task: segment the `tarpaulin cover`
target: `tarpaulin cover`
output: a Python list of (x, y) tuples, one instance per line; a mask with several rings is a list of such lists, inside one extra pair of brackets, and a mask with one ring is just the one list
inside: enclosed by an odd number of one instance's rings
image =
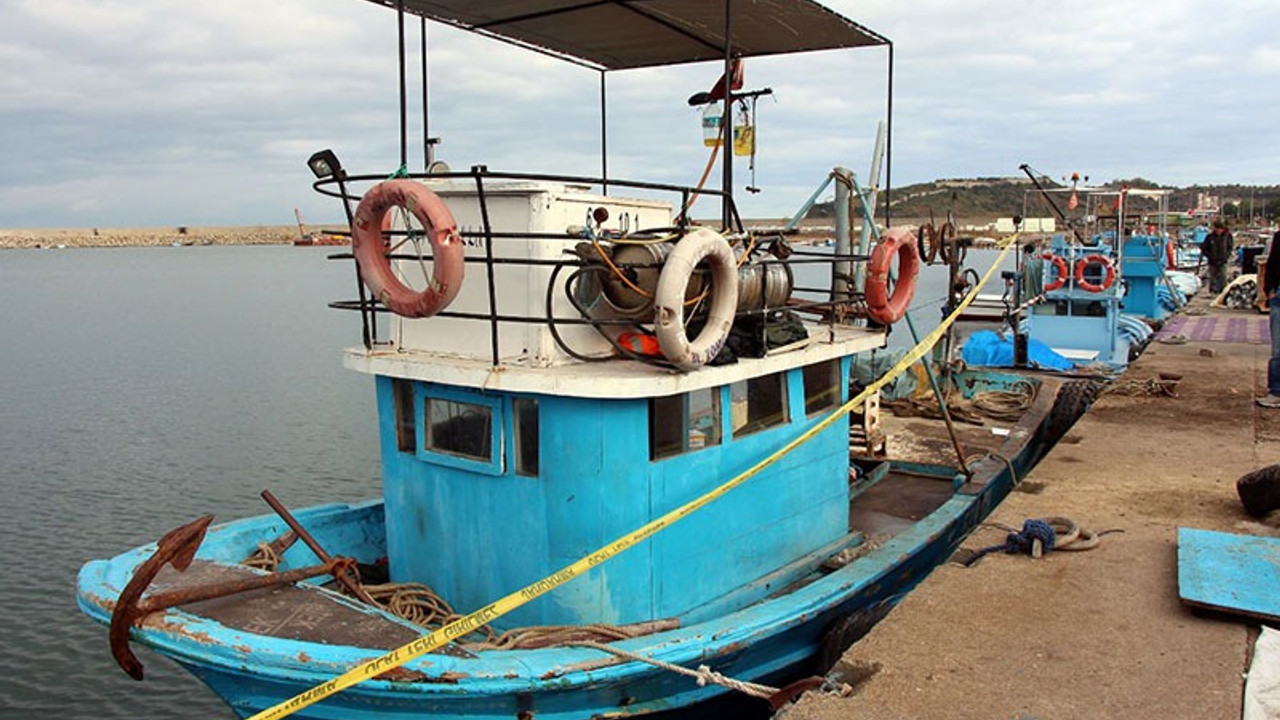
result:
[[(983, 330), (974, 333), (965, 343), (962, 352), (962, 358), (967, 365), (975, 366), (1014, 367), (1012, 336), (1006, 338), (995, 331)], [(1028, 362), (1032, 367), (1064, 371), (1074, 369), (1074, 363), (1051, 349), (1042, 342), (1028, 338)]]

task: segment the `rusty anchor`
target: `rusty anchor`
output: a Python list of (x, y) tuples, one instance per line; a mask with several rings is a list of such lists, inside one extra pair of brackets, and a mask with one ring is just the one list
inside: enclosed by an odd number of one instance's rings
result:
[(129, 646), (129, 630), (150, 613), (172, 607), (285, 584), (323, 575), (345, 578), (356, 566), (352, 558), (324, 556), (324, 564), (277, 573), (232, 579), (226, 581), (155, 593), (144, 598), (144, 593), (164, 566), (170, 563), (177, 571), (184, 571), (190, 566), (212, 520), (212, 515), (205, 516), (170, 531), (160, 538), (156, 552), (139, 566), (117, 600), (111, 618), (109, 640), (112, 655), (123, 670), (136, 680), (143, 680), (144, 668)]

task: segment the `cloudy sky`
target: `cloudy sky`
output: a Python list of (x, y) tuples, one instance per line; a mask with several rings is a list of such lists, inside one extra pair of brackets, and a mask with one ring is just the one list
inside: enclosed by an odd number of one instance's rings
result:
[[(55, 227), (286, 224), (299, 207), (308, 221), (329, 222), (341, 217), (337, 203), (312, 193), (305, 159), (317, 148), (332, 147), (354, 173), (391, 173), (399, 163), (394, 12), (361, 0), (0, 0), (0, 227)], [(1078, 171), (1096, 180), (1142, 176), (1167, 185), (1280, 182), (1280, 2), (1270, 0), (829, 0), (828, 5), (895, 41), (894, 185), (951, 177), (1010, 176), (1024, 162), (1054, 177)], [(494, 170), (595, 174), (598, 169), (598, 73), (431, 25), (432, 134), (444, 138), (438, 154), (457, 170), (484, 163)], [(776, 97), (760, 101), (756, 182), (764, 192), (741, 199), (745, 216), (789, 216), (837, 163), (867, 174), (877, 122), (884, 116), (885, 49), (748, 61), (747, 87), (773, 87)], [(719, 68), (704, 65), (610, 74), (610, 175), (693, 185), (706, 162), (697, 112), (684, 99), (714, 82)], [(411, 103), (411, 163), (421, 166), (421, 118), (417, 100)], [(418, 68), (416, 22), (412, 23), (410, 68)]]

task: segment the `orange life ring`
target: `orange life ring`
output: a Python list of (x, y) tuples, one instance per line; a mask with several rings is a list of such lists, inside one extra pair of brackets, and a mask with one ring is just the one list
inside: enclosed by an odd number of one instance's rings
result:
[(1166, 250), (1167, 268), (1172, 269), (1176, 267), (1176, 252), (1174, 247), (1174, 243), (1172, 239), (1166, 239), (1165, 244)]
[(1049, 283), (1043, 285), (1043, 291), (1047, 292), (1059, 289), (1065, 284), (1070, 272), (1066, 261), (1062, 256), (1049, 252), (1045, 252), (1040, 257), (1044, 260), (1050, 262), (1057, 271), (1057, 275), (1055, 280)]
[[(904, 316), (914, 295), (919, 273), (920, 262), (915, 235), (905, 228), (890, 228), (875, 247), (868, 262), (865, 296), (870, 318), (883, 325), (893, 324)], [(896, 254), (899, 261), (898, 278), (891, 296), (888, 290), (891, 261)]]
[[(1076, 285), (1087, 292), (1099, 293), (1111, 287), (1114, 283), (1116, 273), (1114, 264), (1107, 256), (1099, 254), (1090, 254), (1076, 261), (1074, 273)], [(1105, 278), (1101, 284), (1093, 283), (1085, 279), (1084, 274), (1087, 267), (1096, 264), (1101, 264), (1105, 270)]]
[[(355, 213), (352, 232), (352, 245), (361, 278), (376, 298), (398, 315), (411, 318), (430, 317), (447, 307), (460, 290), (464, 275), (464, 251), (455, 220), (446, 205), (436, 194), (419, 183), (404, 178), (380, 182), (363, 195)], [(432, 277), (426, 289), (419, 292), (405, 285), (396, 275), (391, 266), (383, 233), (387, 212), (394, 207), (404, 208), (413, 214), (422, 225), (432, 249)]]

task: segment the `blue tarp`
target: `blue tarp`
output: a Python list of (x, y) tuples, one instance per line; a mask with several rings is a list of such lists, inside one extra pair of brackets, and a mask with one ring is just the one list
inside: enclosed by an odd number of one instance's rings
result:
[[(971, 335), (965, 343), (962, 352), (962, 358), (967, 365), (976, 366), (1010, 367), (1014, 366), (1013, 357), (1013, 337), (1006, 338), (994, 331), (982, 330)], [(1074, 369), (1074, 363), (1051, 349), (1042, 342), (1028, 338), (1028, 362), (1033, 367), (1064, 371)]]

